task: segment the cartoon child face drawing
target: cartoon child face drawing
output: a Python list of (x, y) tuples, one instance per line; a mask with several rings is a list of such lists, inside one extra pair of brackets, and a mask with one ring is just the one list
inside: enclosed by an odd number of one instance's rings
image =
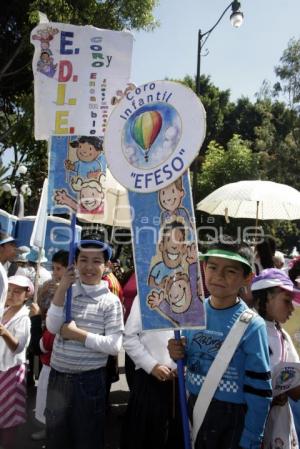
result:
[(45, 51), (41, 53), (41, 58), (40, 56), (41, 61), (45, 64), (47, 64), (51, 62), (51, 60), (50, 56), (48, 52)]
[(41, 42), (41, 49), (44, 50), (49, 50), (50, 44), (49, 46), (49, 42), (45, 41), (43, 42)]
[(169, 278), (166, 285), (166, 290), (167, 300), (169, 303), (171, 308), (174, 313), (182, 313), (186, 312), (189, 308), (191, 304), (192, 300), (192, 295), (189, 278), (188, 278), (187, 274), (182, 273), (178, 273), (173, 277)]
[(77, 150), (77, 155), (78, 159), (85, 162), (89, 162), (95, 160), (99, 155), (99, 150), (96, 149), (95, 146), (87, 142), (81, 143), (79, 141), (79, 144)]
[(183, 256), (186, 252), (185, 235), (185, 231), (184, 226), (179, 222), (173, 222), (168, 225), (164, 228), (162, 240), (159, 245), (159, 249), (161, 253), (164, 264), (169, 268), (173, 269), (177, 267), (181, 264)]
[[(103, 154), (103, 148), (102, 141), (100, 138), (92, 136), (81, 136), (78, 140), (70, 142), (69, 146), (70, 156), (64, 162), (66, 170), (73, 171), (81, 178), (98, 179), (101, 174), (106, 171), (106, 165), (105, 158)], [(73, 148), (76, 152), (76, 160), (74, 160), (74, 153), (71, 158)]]
[(83, 208), (88, 211), (91, 211), (96, 209), (100, 207), (102, 203), (104, 195), (102, 191), (101, 191), (95, 186), (83, 185), (80, 191), (80, 203)]
[(72, 189), (80, 195), (78, 199), (68, 194), (68, 192), (64, 189), (59, 190), (59, 189), (55, 191), (54, 199), (55, 203), (59, 205), (63, 205), (67, 206), (73, 210), (81, 213), (98, 214), (103, 213), (104, 207), (103, 201), (104, 197), (103, 187), (104, 179), (106, 179), (102, 176), (97, 180), (90, 180), (86, 181), (81, 178), (73, 179), (72, 182)]
[(182, 185), (182, 177), (175, 181), (175, 182), (164, 188), (159, 191), (159, 201), (161, 208), (168, 211), (173, 212), (181, 206), (181, 202), (184, 195), (184, 191)]

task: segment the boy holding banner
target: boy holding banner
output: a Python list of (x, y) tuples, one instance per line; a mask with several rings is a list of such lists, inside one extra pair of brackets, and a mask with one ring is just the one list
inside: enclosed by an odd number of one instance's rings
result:
[[(112, 254), (111, 248), (105, 243), (98, 240), (81, 240), (75, 254), (75, 265), (68, 267), (57, 289), (52, 303), (48, 312), (46, 324), (49, 331), (56, 334), (51, 359), (51, 369), (47, 396), (46, 413), (46, 418), (48, 449), (104, 449), (105, 389), (106, 366), (108, 355), (116, 355), (121, 348), (122, 343), (123, 321), (121, 304), (118, 298), (109, 291), (107, 284), (102, 278), (106, 265)], [(72, 305), (73, 321), (66, 324), (64, 316), (65, 294), (75, 280), (76, 284), (72, 286)], [(76, 280), (75, 267), (80, 277)]]
[[(212, 295), (205, 301), (207, 320), (207, 329), (184, 331), (184, 338), (179, 341), (171, 339), (168, 345), (170, 356), (175, 360), (185, 358), (187, 367), (186, 383), (189, 394), (188, 404), (190, 417), (193, 423), (193, 436), (195, 449), (260, 449), (264, 427), (272, 395), (270, 375), (268, 345), (265, 322), (248, 308), (238, 295), (240, 289), (250, 284), (253, 271), (253, 255), (249, 246), (243, 243), (237, 244), (230, 239), (223, 236), (223, 240), (216, 244), (204, 254), (206, 286)], [(227, 358), (226, 352), (231, 354)]]

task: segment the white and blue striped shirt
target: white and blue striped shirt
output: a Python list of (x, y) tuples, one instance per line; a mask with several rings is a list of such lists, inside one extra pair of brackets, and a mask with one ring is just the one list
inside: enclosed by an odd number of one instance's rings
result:
[(56, 371), (67, 373), (77, 373), (96, 369), (106, 366), (108, 354), (115, 355), (121, 350), (122, 340), (122, 334), (124, 329), (122, 307), (119, 298), (109, 291), (107, 281), (103, 281), (92, 291), (89, 289), (85, 290), (84, 286), (79, 281), (72, 288), (72, 318), (75, 322), (77, 327), (88, 332), (85, 343), (73, 340), (64, 339), (59, 335), (60, 329), (65, 320), (65, 308), (51, 304), (47, 314), (47, 327), (49, 331), (56, 334), (50, 364)]

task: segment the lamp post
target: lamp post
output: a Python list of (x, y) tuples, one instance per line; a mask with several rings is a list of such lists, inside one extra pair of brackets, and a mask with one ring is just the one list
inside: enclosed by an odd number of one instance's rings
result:
[[(199, 28), (198, 33), (197, 61), (196, 84), (196, 93), (199, 97), (200, 93), (200, 80), (201, 58), (201, 54), (202, 50), (210, 35), (220, 22), (228, 10), (231, 8), (232, 12), (230, 16), (230, 20), (233, 27), (238, 28), (242, 25), (244, 16), (240, 9), (241, 5), (239, 1), (235, 0), (228, 5), (222, 13), (217, 21), (209, 30), (204, 33), (203, 34)], [(198, 160), (197, 156), (193, 163), (193, 177), (192, 190), (194, 194), (194, 199), (197, 203), (198, 198), (196, 197), (197, 187), (197, 178)]]
[(13, 207), (12, 214), (18, 216), (20, 218), (24, 216), (24, 195), (29, 196), (31, 195), (31, 190), (28, 184), (22, 182), (22, 176), (27, 173), (27, 167), (21, 164), (16, 171), (16, 176), (14, 180), (14, 186), (8, 183), (3, 184), (2, 189), (3, 191), (11, 194), (15, 199)]
[(198, 31), (198, 37), (197, 60), (196, 84), (196, 94), (199, 95), (200, 93), (200, 79), (201, 57), (201, 52), (207, 40), (212, 32), (217, 26), (220, 22), (227, 11), (231, 8), (232, 12), (230, 16), (231, 25), (238, 29), (242, 25), (243, 21), (243, 14), (240, 10), (241, 5), (239, 1), (234, 0), (226, 7), (217, 21), (209, 30), (202, 34), (201, 30)]

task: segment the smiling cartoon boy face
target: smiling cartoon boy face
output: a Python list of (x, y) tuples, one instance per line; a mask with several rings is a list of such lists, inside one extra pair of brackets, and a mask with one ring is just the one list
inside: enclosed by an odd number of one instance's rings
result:
[(104, 195), (103, 193), (98, 191), (96, 188), (86, 186), (81, 189), (80, 194), (80, 202), (81, 204), (86, 210), (91, 211), (98, 208), (101, 204), (103, 200)]
[(170, 212), (173, 212), (181, 206), (181, 202), (184, 195), (184, 190), (180, 190), (177, 186), (175, 182), (164, 188), (159, 191), (159, 202), (162, 208)]
[(169, 278), (166, 289), (167, 295), (167, 299), (170, 305), (171, 310), (175, 313), (182, 313), (186, 312), (189, 308), (191, 304), (192, 300), (192, 294), (189, 279), (187, 275), (183, 273), (177, 273), (173, 279)]
[(95, 147), (95, 146), (87, 142), (83, 142), (85, 143), (79, 143), (78, 147), (77, 148), (77, 155), (78, 159), (84, 162), (90, 162), (94, 160), (99, 156), (99, 152)]
[(162, 240), (159, 245), (159, 249), (161, 253), (163, 262), (167, 267), (172, 269), (176, 268), (181, 264), (183, 256), (186, 252), (185, 236), (184, 227), (179, 225), (178, 227), (171, 227), (165, 230), (163, 235)]

